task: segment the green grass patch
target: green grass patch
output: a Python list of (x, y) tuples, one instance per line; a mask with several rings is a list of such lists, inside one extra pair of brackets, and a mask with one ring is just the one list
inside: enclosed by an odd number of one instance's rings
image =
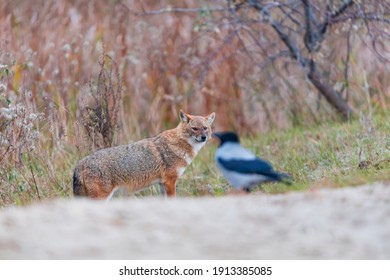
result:
[[(267, 193), (276, 193), (294, 190), (303, 190), (321, 187), (339, 187), (359, 185), (379, 181), (390, 180), (390, 115), (386, 115), (378, 115), (370, 119), (364, 118), (346, 123), (328, 123), (309, 128), (299, 127), (286, 131), (279, 131), (275, 130), (268, 133), (249, 137), (242, 137), (241, 142), (243, 146), (250, 149), (258, 156), (271, 162), (276, 170), (289, 173), (294, 178), (294, 183), (289, 186), (277, 183), (265, 184), (254, 190), (261, 190)], [(200, 153), (179, 181), (179, 192), (183, 195), (203, 195), (214, 191), (215, 195), (223, 194), (229, 187), (225, 180), (215, 167), (213, 158), (216, 148), (216, 143), (209, 143)]]

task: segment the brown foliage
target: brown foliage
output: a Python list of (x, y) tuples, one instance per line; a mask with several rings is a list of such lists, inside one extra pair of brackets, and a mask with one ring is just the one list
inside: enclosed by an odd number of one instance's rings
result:
[[(118, 143), (134, 140), (157, 133), (176, 124), (178, 109), (182, 108), (195, 114), (204, 114), (216, 110), (218, 119), (215, 125), (217, 129), (235, 129), (242, 133), (254, 133), (266, 131), (271, 127), (284, 128), (292, 125), (317, 123), (325, 119), (336, 119), (329, 105), (307, 81), (307, 72), (291, 61), (283, 45), (277, 44), (277, 35), (274, 30), (259, 18), (259, 12), (252, 6), (256, 1), (236, 1), (229, 6), (229, 1), (112, 1), (108, 2), (31, 0), (33, 1), (3, 1), (0, 5), (0, 19), (1, 49), (4, 54), (1, 63), (10, 65), (13, 75), (7, 80), (8, 86), (7, 98), (15, 103), (20, 87), (30, 90), (34, 106), (44, 113), (50, 133), (45, 135), (54, 143), (63, 141), (81, 146), (86, 137), (94, 141), (96, 146), (112, 145), (113, 135)], [(375, 33), (377, 29), (371, 29), (367, 36), (367, 27), (364, 21), (342, 21), (339, 17), (327, 27), (331, 32), (321, 39), (320, 52), (310, 48), (312, 54), (305, 49), (305, 43), (298, 39), (298, 45), (306, 57), (314, 57), (321, 70), (321, 76), (333, 86), (356, 112), (370, 110), (374, 107), (387, 108), (390, 94), (389, 64), (378, 60), (372, 51), (372, 37), (377, 38), (374, 51), (383, 50), (384, 57), (388, 37)], [(99, 59), (104, 53), (108, 54), (116, 64), (123, 83), (122, 95), (102, 102), (106, 98), (103, 94), (94, 101), (100, 106), (84, 107), (82, 102), (91, 96), (86, 87), (102, 78)], [(295, 24), (281, 10), (273, 16), (278, 20), (284, 17), (283, 27)], [(111, 120), (105, 120), (104, 116), (111, 110), (114, 114)], [(118, 124), (122, 124), (117, 134), (113, 133)], [(78, 126), (86, 127), (86, 136)], [(181, 8), (165, 10), (170, 5)], [(231, 5), (239, 5), (234, 13)], [(318, 17), (322, 12), (318, 9), (314, 11)], [(111, 104), (112, 108), (104, 108), (104, 104)], [(339, 44), (348, 39), (349, 44)]]

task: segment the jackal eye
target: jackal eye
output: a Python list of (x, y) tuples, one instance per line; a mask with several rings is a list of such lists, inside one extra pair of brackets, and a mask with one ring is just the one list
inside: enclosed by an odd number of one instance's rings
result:
[(206, 125), (204, 128), (203, 126), (203, 130), (207, 130), (207, 129)]
[(198, 128), (196, 127), (192, 127), (193, 132), (194, 131), (198, 131)]

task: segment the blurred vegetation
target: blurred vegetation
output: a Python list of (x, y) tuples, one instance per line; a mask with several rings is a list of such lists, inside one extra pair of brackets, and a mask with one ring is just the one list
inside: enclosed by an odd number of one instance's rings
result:
[[(308, 128), (300, 126), (283, 131), (273, 130), (266, 134), (259, 134), (241, 139), (242, 145), (261, 157), (270, 161), (274, 166), (276, 170), (286, 172), (292, 176), (294, 182), (291, 186), (280, 183), (265, 184), (254, 190), (270, 193), (276, 193), (294, 190), (303, 190), (327, 187), (332, 188), (365, 184), (380, 181), (390, 182), (390, 138), (389, 134), (390, 128), (390, 114), (378, 114), (371, 118), (361, 117), (360, 119), (345, 123), (334, 122)], [(230, 188), (227, 182), (214, 166), (214, 154), (218, 144), (214, 141), (203, 149), (178, 182), (178, 192), (180, 196), (207, 195), (220, 195), (224, 193)], [(155, 195), (159, 192), (157, 187), (145, 191), (143, 193)]]
[[(73, 169), (78, 160), (97, 148), (136, 141), (177, 125), (179, 108), (193, 114), (203, 115), (216, 111), (214, 130), (236, 130), (242, 135), (244, 144), (282, 170), (291, 173), (296, 182), (291, 188), (298, 189), (319, 186), (341, 186), (389, 179), (389, 127), (390, 75), (388, 59), (389, 29), (377, 23), (384, 33), (368, 32), (365, 21), (347, 21), (332, 25), (318, 52), (304, 55), (315, 58), (324, 76), (342, 96), (357, 116), (354, 120), (340, 123), (341, 118), (309, 82), (305, 70), (290, 59), (282, 57), (268, 63), (273, 51), (284, 51), (276, 45), (277, 35), (271, 29), (263, 33), (262, 25), (253, 25), (253, 34), (264, 34), (266, 50), (253, 49), (248, 37), (237, 36), (237, 25), (243, 33), (256, 15), (256, 10), (245, 1), (124, 1), (9, 1), (0, 2), (0, 205), (22, 205), (36, 200), (72, 196), (71, 180)], [(229, 187), (214, 167), (213, 158), (215, 146), (209, 144), (187, 170), (179, 183), (179, 195), (219, 195)], [(263, 188), (267, 192), (287, 191), (283, 185), (268, 185)], [(167, 7), (180, 7), (193, 12), (168, 12)], [(245, 3), (235, 13), (232, 9), (233, 2)], [(144, 194), (154, 194), (158, 189), (152, 188)]]

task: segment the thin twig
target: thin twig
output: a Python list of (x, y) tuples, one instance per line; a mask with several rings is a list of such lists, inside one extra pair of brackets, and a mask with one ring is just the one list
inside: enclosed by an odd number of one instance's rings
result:
[(333, 19), (333, 20), (329, 22), (329, 25), (336, 24), (341, 22), (342, 23), (348, 20), (358, 20), (360, 19), (368, 22), (373, 21), (377, 21), (382, 22), (388, 24), (390, 24), (390, 19), (383, 16), (380, 16), (376, 14), (353, 14), (351, 15), (344, 16), (342, 17), (338, 17), (337, 19)]
[(349, 91), (350, 86), (349, 77), (349, 66), (351, 50), (351, 31), (353, 27), (353, 23), (351, 21), (350, 27), (348, 31), (346, 41), (347, 39), (347, 50), (345, 62), (344, 75), (344, 84), (346, 92), (345, 100), (348, 102), (350, 94), (350, 89)]
[(123, 4), (124, 7), (132, 14), (136, 16), (150, 16), (163, 14), (168, 13), (190, 13), (211, 12), (224, 12), (229, 10), (229, 8), (225, 7), (205, 8), (189, 8), (171, 7), (163, 8), (161, 9), (148, 11), (138, 12), (132, 10), (125, 5)]
[(28, 163), (30, 172), (31, 173), (34, 184), (35, 189), (39, 200), (41, 200), (41, 197), (38, 187), (35, 177), (34, 172), (32, 168), (32, 164), (31, 157), (29, 151), (27, 153), (29, 160), (29, 165)]

